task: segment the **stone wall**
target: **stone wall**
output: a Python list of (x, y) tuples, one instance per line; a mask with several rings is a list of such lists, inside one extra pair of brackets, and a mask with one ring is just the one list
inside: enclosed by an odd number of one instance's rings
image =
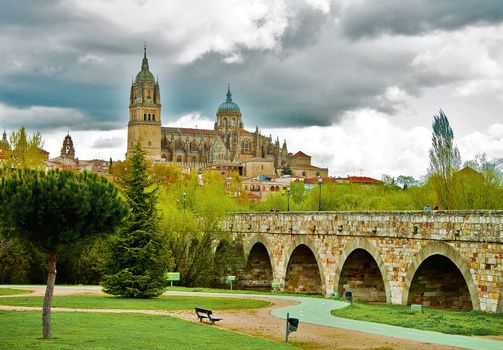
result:
[[(274, 281), (284, 284), (287, 279), (291, 289), (293, 279), (289, 274), (288, 267), (294, 251), (299, 245), (304, 245), (314, 256), (320, 279), (320, 291), (327, 295), (339, 290), (339, 285), (347, 282), (341, 277), (346, 264), (357, 270), (358, 263), (363, 266), (365, 262), (360, 259), (347, 260), (353, 251), (360, 249), (366, 252), (373, 258), (383, 280), (385, 301), (394, 304), (408, 304), (410, 292), (416, 293), (415, 289), (411, 289), (414, 277), (422, 263), (431, 256), (438, 255), (448, 258), (456, 268), (464, 281), (466, 292), (470, 300), (470, 307), (463, 290), (459, 290), (460, 298), (458, 302), (464, 307), (493, 312), (503, 308), (498, 304), (503, 287), (503, 211), (403, 211), (399, 212), (328, 212), (278, 213), (244, 213), (232, 215), (222, 222), (222, 228), (243, 239), (244, 253), (246, 257), (255, 243), (260, 242), (266, 247), (271, 261)], [(364, 276), (363, 281), (349, 280), (357, 288), (375, 288), (367, 292), (382, 300), (383, 291), (376, 287), (368, 287), (376, 284)], [(422, 277), (424, 286), (437, 283), (426, 275)], [(316, 279), (311, 279), (307, 284), (316, 285)], [(430, 298), (429, 303), (437, 303), (438, 299)], [(452, 305), (457, 304), (450, 296)], [(434, 270), (441, 274), (446, 271)], [(417, 300), (415, 295), (410, 300)]]
[(239, 286), (251, 289), (270, 290), (273, 281), (272, 268), (267, 250), (261, 243), (254, 245), (248, 257), (246, 267), (242, 276), (239, 280)]

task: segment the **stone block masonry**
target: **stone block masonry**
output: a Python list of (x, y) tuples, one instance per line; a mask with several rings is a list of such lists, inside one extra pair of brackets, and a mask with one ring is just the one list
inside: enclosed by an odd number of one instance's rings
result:
[[(409, 211), (377, 212), (299, 212), (277, 213), (239, 213), (231, 215), (221, 222), (222, 228), (242, 240), (245, 259), (257, 244), (263, 245), (267, 254), (255, 254), (253, 266), (269, 266), (258, 263), (257, 259), (270, 259), (270, 270), (264, 270), (265, 280), (281, 283), (285, 290), (328, 294), (352, 290), (356, 299), (371, 301), (384, 301), (395, 304), (419, 303), (443, 308), (495, 312), (503, 311), (503, 211)], [(260, 268), (252, 273), (254, 279), (260, 279)]]

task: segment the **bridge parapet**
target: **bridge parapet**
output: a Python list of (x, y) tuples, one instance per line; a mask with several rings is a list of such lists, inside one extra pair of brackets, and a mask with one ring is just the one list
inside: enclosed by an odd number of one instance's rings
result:
[(493, 243), (503, 243), (503, 211), (496, 211), (483, 210), (479, 211), (374, 211), (322, 212), (277, 212), (255, 213), (233, 213), (222, 222), (222, 228), (228, 232), (239, 233), (257, 233), (299, 235), (325, 235), (367, 237), (384, 237), (409, 239)]

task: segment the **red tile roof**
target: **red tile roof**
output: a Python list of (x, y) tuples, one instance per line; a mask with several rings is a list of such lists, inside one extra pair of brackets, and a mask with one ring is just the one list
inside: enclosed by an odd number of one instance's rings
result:
[(345, 178), (335, 178), (336, 181), (345, 181), (355, 183), (366, 183), (381, 184), (384, 182), (373, 178), (368, 177), (350, 176), (349, 176)]

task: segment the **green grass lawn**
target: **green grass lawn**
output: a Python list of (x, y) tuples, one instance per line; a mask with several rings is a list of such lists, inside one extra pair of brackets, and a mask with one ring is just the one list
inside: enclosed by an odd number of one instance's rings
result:
[(41, 340), (41, 314), (37, 312), (26, 312), (0, 311), (0, 348), (13, 350), (22, 349), (66, 349), (70, 350), (89, 349), (97, 350), (122, 349), (231, 349), (295, 349), (291, 345), (266, 340), (219, 329), (209, 325), (193, 323), (166, 316), (131, 314), (65, 313), (52, 313), (52, 328), (53, 340)]
[(11, 295), (24, 294), (28, 294), (32, 292), (28, 290), (23, 290), (8, 288), (0, 288), (0, 295)]
[(268, 292), (260, 291), (246, 290), (232, 289), (234, 290), (227, 289), (223, 289), (200, 287), (188, 287), (174, 286), (172, 287), (167, 287), (165, 291), (180, 292), (192, 292), (211, 293), (248, 294), (269, 295), (292, 296), (311, 297), (320, 298), (324, 298), (324, 296), (319, 294), (297, 293), (275, 292)]
[(425, 330), (436, 331), (449, 334), (470, 335), (503, 335), (503, 314), (486, 313), (473, 311), (469, 312), (448, 311), (430, 308), (425, 308), (424, 313), (410, 311), (410, 306), (396, 305), (379, 305), (371, 304), (356, 303), (348, 307), (330, 311), (334, 316), (366, 321), (388, 324), (392, 325)]
[[(132, 299), (112, 296), (94, 295), (72, 295), (70, 296), (54, 296), (52, 303), (52, 307), (76, 308), (95, 309), (99, 308), (104, 309), (137, 309), (154, 310), (177, 310), (192, 309), (196, 306), (214, 310), (231, 309), (253, 308), (269, 306), (271, 303), (266, 301), (246, 299), (190, 296), (162, 296), (157, 298), (147, 299)], [(34, 306), (41, 307), (43, 303), (43, 297), (28, 297), (0, 298), (0, 305), (27, 306)]]

